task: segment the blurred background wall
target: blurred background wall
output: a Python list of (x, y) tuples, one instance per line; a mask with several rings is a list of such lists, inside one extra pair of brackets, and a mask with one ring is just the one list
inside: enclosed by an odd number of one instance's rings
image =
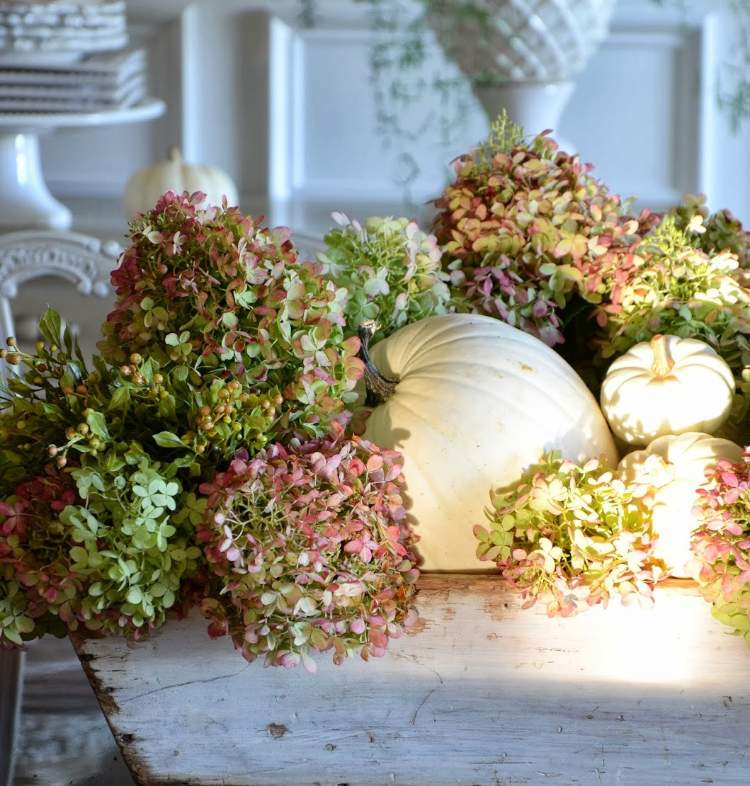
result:
[[(448, 162), (486, 133), (488, 120), (467, 85), (449, 107), (434, 90), (419, 90), (397, 120), (411, 137), (390, 138), (378, 129), (376, 90), (390, 88), (388, 73), (373, 85), (370, 61), (374, 43), (391, 34), (372, 29), (366, 6), (347, 0), (318, 0), (315, 27), (300, 28), (299, 0), (231, 0), (202, 2), (128, 0), (131, 34), (148, 47), (154, 93), (168, 102), (168, 113), (158, 122), (111, 128), (60, 131), (44, 140), (43, 153), (46, 174), (54, 193), (74, 207), (83, 223), (99, 229), (121, 230), (118, 202), (129, 173), (163, 156), (169, 144), (180, 144), (187, 159), (221, 166), (232, 175), (241, 190), (243, 206), (304, 231), (326, 226), (329, 210), (342, 208), (356, 213), (401, 211), (404, 202), (417, 205), (436, 192), (449, 176)], [(728, 207), (745, 220), (750, 219), (750, 124), (732, 131), (729, 114), (719, 109), (716, 97), (736, 58), (736, 26), (726, 2), (706, 0), (658, 4), (653, 0), (619, 0), (608, 39), (583, 71), (557, 132), (571, 142), (612, 189), (657, 209), (676, 203), (684, 192), (705, 192), (713, 208)], [(458, 72), (428, 35), (428, 71), (454, 77)]]

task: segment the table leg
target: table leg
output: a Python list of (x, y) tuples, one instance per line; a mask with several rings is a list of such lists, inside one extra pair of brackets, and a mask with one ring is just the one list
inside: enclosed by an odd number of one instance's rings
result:
[(12, 786), (13, 780), (14, 762), (19, 722), (23, 675), (24, 653), (19, 651), (7, 650), (0, 650), (0, 786)]

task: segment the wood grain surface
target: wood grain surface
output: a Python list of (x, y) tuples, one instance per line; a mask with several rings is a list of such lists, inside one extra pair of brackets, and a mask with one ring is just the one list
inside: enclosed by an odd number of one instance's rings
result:
[(201, 784), (217, 786), (394, 786), (515, 786), (521, 784), (612, 784), (618, 786), (714, 784), (746, 786), (750, 781), (747, 735), (750, 728), (750, 649), (710, 616), (710, 610), (694, 589), (675, 586), (659, 589), (655, 607), (594, 609), (571, 619), (547, 619), (542, 607), (526, 610), (491, 577), (452, 576), (423, 577), (419, 602), (423, 631), (394, 642), (386, 658), (366, 664), (355, 658), (338, 668), (321, 658), (317, 675), (247, 664), (233, 650), (228, 640), (209, 640), (201, 617), (171, 623), (145, 643), (131, 644), (112, 638), (77, 642), (77, 648), (125, 758), (139, 784)]

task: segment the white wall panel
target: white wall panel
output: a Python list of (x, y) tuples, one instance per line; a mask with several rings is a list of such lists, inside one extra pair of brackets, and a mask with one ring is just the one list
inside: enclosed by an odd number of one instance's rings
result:
[(642, 201), (657, 207), (673, 204), (683, 193), (697, 189), (699, 97), (697, 78), (699, 50), (695, 33), (689, 30), (671, 32), (651, 31), (625, 31), (615, 28), (605, 46), (595, 55), (586, 71), (579, 80), (575, 94), (564, 114), (561, 130), (564, 136), (577, 143), (578, 151), (586, 161), (595, 162), (597, 175), (624, 196), (637, 194)]
[[(475, 101), (471, 98), (472, 110), (458, 130), (458, 138), (450, 145), (443, 144), (436, 114), (439, 110), (432, 93), (424, 93), (414, 105), (396, 106), (402, 114), (401, 126), (425, 126), (417, 141), (385, 140), (377, 131), (376, 107), (370, 80), (369, 52), (376, 35), (367, 30), (349, 31), (330, 29), (306, 31), (297, 35), (290, 52), (292, 66), (287, 72), (293, 81), (286, 88), (291, 92), (294, 111), (291, 122), (294, 136), (292, 178), (292, 193), (305, 199), (359, 198), (398, 202), (403, 195), (402, 180), (407, 164), (401, 159), (404, 153), (412, 154), (421, 170), (413, 185), (414, 197), (421, 199), (439, 190), (448, 177), (450, 160), (486, 134), (487, 122)], [(426, 69), (456, 76), (456, 70), (435, 46)]]
[[(238, 182), (247, 206), (266, 202), (269, 196), (292, 202), (279, 213), (304, 221), (335, 207), (361, 202), (398, 208), (403, 199), (403, 153), (411, 154), (421, 167), (410, 194), (415, 203), (438, 190), (448, 175), (447, 162), (486, 133), (487, 119), (468, 93), (463, 122), (455, 127), (452, 141), (445, 145), (437, 122), (427, 122), (417, 141), (386, 145), (378, 132), (368, 59), (373, 38), (364, 8), (350, 0), (318, 0), (323, 13), (315, 30), (301, 31), (258, 14), (258, 9), (275, 10), (289, 23), (294, 21), (295, 0), (231, 0), (190, 4), (173, 0), (156, 17), (145, 0), (132, 0), (134, 18), (140, 20), (154, 59), (155, 92), (170, 103), (168, 119), (142, 126), (66, 132), (44, 140), (44, 158), (52, 188), (62, 195), (117, 195), (131, 170), (161, 156), (168, 141), (183, 142), (188, 157), (225, 167)], [(735, 28), (722, 2), (688, 2), (687, 10), (658, 8), (649, 0), (621, 0), (611, 35), (587, 68), (563, 117), (561, 134), (575, 142), (584, 159), (595, 163), (598, 175), (623, 195), (639, 194), (642, 202), (661, 209), (687, 191), (706, 190), (714, 207), (727, 206), (750, 221), (750, 123), (733, 137), (725, 116), (716, 110), (717, 76), (734, 43)], [(440, 111), (429, 92), (409, 107), (409, 121), (420, 122)], [(430, 49), (431, 66), (448, 74), (452, 69), (436, 45)]]

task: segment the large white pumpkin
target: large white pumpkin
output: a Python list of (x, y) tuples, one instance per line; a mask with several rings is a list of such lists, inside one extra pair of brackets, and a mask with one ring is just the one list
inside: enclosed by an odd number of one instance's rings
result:
[(128, 216), (146, 212), (152, 209), (163, 193), (171, 190), (177, 193), (202, 191), (206, 194), (205, 205), (220, 205), (225, 195), (230, 205), (238, 205), (238, 194), (236, 186), (228, 174), (217, 168), (204, 165), (190, 164), (184, 161), (178, 147), (172, 147), (166, 160), (136, 171), (127, 182), (124, 194), (124, 206)]
[(365, 436), (380, 445), (403, 452), (407, 494), (406, 506), (420, 540), (417, 545), (425, 570), (456, 571), (487, 569), (488, 565), (476, 558), (472, 526), (484, 522), (490, 489), (517, 481), (524, 469), (537, 461), (544, 450), (559, 449), (565, 457), (579, 461), (602, 456), (614, 467), (618, 457), (611, 435), (595, 399), (573, 369), (555, 352), (535, 338), (491, 317), (455, 314), (433, 317), (408, 325), (375, 346), (370, 353), (374, 364), (384, 376), (400, 380), (388, 399), (372, 411)]
[(656, 555), (665, 560), (673, 576), (688, 577), (692, 554), (690, 546), (692, 533), (698, 523), (693, 509), (697, 501), (697, 490), (705, 484), (707, 468), (722, 458), (738, 462), (742, 456), (742, 448), (731, 441), (702, 433), (687, 433), (678, 436), (670, 435), (657, 438), (644, 450), (636, 451), (624, 457), (619, 466), (625, 482), (641, 486), (643, 491), (653, 495), (653, 525), (658, 538), (655, 549)]
[(735, 383), (731, 369), (715, 350), (703, 341), (670, 335), (656, 335), (648, 342), (639, 343), (612, 363), (602, 384), (601, 393), (602, 409), (614, 433), (628, 444), (646, 445), (659, 436), (697, 431), (713, 434), (729, 416), (735, 390)]

